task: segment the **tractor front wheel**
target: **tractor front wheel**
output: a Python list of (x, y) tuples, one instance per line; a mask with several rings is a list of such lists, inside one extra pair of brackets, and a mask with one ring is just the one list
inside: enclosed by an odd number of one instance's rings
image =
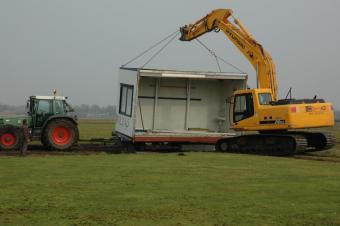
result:
[(68, 120), (60, 119), (59, 120), (55, 120), (49, 123), (44, 130), (42, 137), (42, 143), (50, 149), (57, 150), (66, 150), (73, 146), (75, 144), (76, 144), (79, 138), (79, 134), (77, 126), (72, 122)]
[(20, 128), (9, 125), (5, 125), (0, 127), (0, 150), (6, 150), (4, 151), (14, 150), (18, 150), (21, 148), (23, 141), (23, 134)]

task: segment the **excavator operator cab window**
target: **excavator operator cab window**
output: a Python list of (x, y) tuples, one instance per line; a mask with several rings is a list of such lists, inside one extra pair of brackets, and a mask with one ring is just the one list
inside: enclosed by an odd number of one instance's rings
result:
[(254, 107), (252, 94), (243, 94), (241, 95), (237, 95), (235, 96), (234, 113), (234, 122), (238, 122), (242, 120), (246, 119), (254, 115)]
[(258, 93), (259, 101), (260, 105), (270, 105), (270, 104), (272, 101), (272, 97), (271, 93), (260, 93), (259, 95)]

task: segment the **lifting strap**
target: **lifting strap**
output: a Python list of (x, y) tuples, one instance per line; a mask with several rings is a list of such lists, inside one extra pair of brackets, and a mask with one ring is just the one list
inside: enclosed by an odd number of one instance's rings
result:
[[(126, 67), (129, 64), (135, 61), (143, 56), (163, 43), (166, 42), (159, 50), (155, 53), (143, 64), (142, 68), (143, 68), (147, 65), (161, 53), (166, 47), (170, 45), (173, 40), (177, 37), (180, 32), (181, 31), (175, 30), (177, 31), (173, 32), (153, 45), (124, 64), (123, 63), (122, 67)], [(220, 61), (236, 70), (241, 73), (245, 73), (240, 69), (233, 64), (231, 63), (219, 56), (205, 44), (200, 40), (197, 38), (196, 40), (199, 45), (200, 46), (207, 50), (211, 56), (215, 59), (219, 72), (222, 72), (221, 68)]]
[(196, 39), (197, 43), (198, 43), (205, 49), (209, 52), (209, 54), (215, 58), (217, 64), (220, 71), (221, 72), (222, 72), (221, 69), (219, 62), (219, 60), (235, 69), (239, 72), (242, 73), (246, 73), (244, 72), (240, 69), (231, 63), (221, 57), (220, 57), (212, 50), (205, 44), (200, 40), (197, 37)]
[(181, 31), (175, 30), (177, 31), (173, 32), (169, 35), (168, 35), (164, 38), (141, 53), (124, 64), (121, 66), (124, 67), (129, 64), (135, 61), (143, 56), (147, 53), (149, 52), (158, 46), (162, 43), (169, 39), (171, 40), (167, 42), (165, 46), (162, 47), (160, 51), (159, 51), (155, 54), (145, 63), (143, 67), (147, 64), (151, 62), (151, 60), (157, 56), (161, 51), (165, 49), (165, 47), (169, 45), (180, 32)]

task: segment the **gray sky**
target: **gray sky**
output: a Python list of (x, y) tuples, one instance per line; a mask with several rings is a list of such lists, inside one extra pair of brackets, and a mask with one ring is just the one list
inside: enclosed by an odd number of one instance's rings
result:
[[(26, 97), (32, 94), (49, 95), (55, 87), (60, 94), (69, 96), (72, 104), (94, 104), (105, 105), (114, 103), (116, 92), (116, 82), (119, 66), (142, 51), (181, 26), (196, 21), (215, 8), (230, 8), (234, 10), (234, 15), (240, 19), (272, 55), (277, 65), (279, 82), (280, 96), (284, 97), (288, 89), (292, 86), (294, 97), (311, 97), (315, 94), (332, 102), (340, 109), (340, 47), (338, 43), (340, 32), (340, 1), (336, 0), (256, 0), (231, 0), (227, 1), (209, 0), (173, 0), (169, 1), (149, 0), (138, 1), (121, 0), (0, 0), (0, 103), (15, 104), (24, 104)], [(175, 41), (154, 61), (148, 67), (172, 69), (207, 70), (217, 70), (215, 62), (203, 49), (193, 42), (187, 43)], [(255, 86), (255, 73), (249, 64), (223, 34), (212, 33), (200, 38), (219, 55), (236, 65), (244, 71), (249, 73), (249, 84)], [(223, 67), (224, 71), (236, 71), (229, 67)], [(142, 60), (130, 66), (141, 66)]]

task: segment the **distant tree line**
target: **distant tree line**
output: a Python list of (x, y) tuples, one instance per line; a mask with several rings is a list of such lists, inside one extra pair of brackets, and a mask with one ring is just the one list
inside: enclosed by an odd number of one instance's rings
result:
[[(95, 104), (92, 105), (83, 104), (79, 105), (73, 106), (74, 109), (77, 113), (80, 118), (106, 118), (115, 119), (116, 117), (116, 107), (111, 105), (103, 107), (100, 106)], [(3, 104), (0, 104), (0, 115), (21, 115), (26, 114), (26, 106), (21, 105), (19, 106), (15, 106)]]
[(0, 104), (0, 113), (3, 114), (8, 115), (6, 114), (11, 115), (9, 114), (21, 115), (26, 113), (26, 106), (23, 105), (15, 106), (4, 104)]
[(74, 109), (77, 113), (80, 118), (106, 118), (115, 119), (116, 117), (116, 107), (111, 105), (103, 107), (100, 106), (95, 104), (92, 105), (83, 104), (79, 105), (73, 106)]

